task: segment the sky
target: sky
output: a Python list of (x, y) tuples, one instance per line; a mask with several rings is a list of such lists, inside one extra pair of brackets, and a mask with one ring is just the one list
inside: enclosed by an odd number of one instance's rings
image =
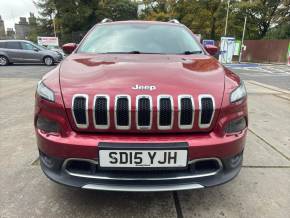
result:
[(14, 24), (19, 22), (19, 17), (23, 16), (25, 17), (29, 17), (29, 12), (34, 12), (36, 16), (37, 14), (37, 10), (33, 3), (33, 0), (0, 0), (0, 15), (4, 21), (5, 29), (10, 28), (14, 28)]

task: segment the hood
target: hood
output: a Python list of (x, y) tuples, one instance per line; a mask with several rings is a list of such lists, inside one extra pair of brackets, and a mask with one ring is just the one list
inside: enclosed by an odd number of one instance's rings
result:
[[(214, 58), (203, 55), (188, 56), (146, 55), (135, 54), (131, 55), (80, 55), (76, 54), (70, 56), (62, 63), (60, 71), (60, 83), (64, 96), (67, 96), (78, 93), (94, 94), (99, 93), (118, 94), (123, 93), (132, 94), (136, 94), (136, 90), (131, 90), (136, 84), (145, 86), (150, 85), (156, 86), (156, 90), (147, 92), (147, 94), (191, 94), (206, 93), (221, 96), (224, 88), (224, 69)], [(142, 94), (145, 94), (143, 89)]]
[[(70, 110), (73, 95), (78, 94), (85, 94), (89, 96), (89, 99), (93, 99), (96, 94), (105, 94), (112, 97), (122, 94), (130, 95), (133, 100), (138, 95), (151, 95), (154, 100), (159, 95), (171, 95), (175, 99), (179, 95), (191, 95), (197, 99), (200, 94), (210, 94), (215, 98), (216, 110), (220, 107), (222, 100), (224, 89), (224, 70), (223, 66), (219, 64), (217, 60), (212, 57), (205, 55), (172, 55), (126, 54), (94, 55), (72, 54), (62, 62), (60, 69), (60, 84), (63, 96), (65, 107)], [(150, 90), (139, 90), (133, 89), (136, 85), (141, 86), (155, 86), (155, 88)]]

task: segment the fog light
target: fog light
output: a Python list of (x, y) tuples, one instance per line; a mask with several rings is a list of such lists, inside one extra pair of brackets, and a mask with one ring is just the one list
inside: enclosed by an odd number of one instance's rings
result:
[(45, 166), (49, 168), (53, 168), (54, 166), (54, 160), (53, 159), (49, 157), (44, 154), (41, 154), (40, 157), (42, 161), (42, 162)]
[(37, 125), (37, 128), (42, 130), (46, 132), (59, 132), (59, 127), (57, 123), (57, 122), (41, 117), (38, 117), (36, 127)]
[(235, 156), (230, 159), (230, 165), (232, 168), (236, 168), (240, 163), (242, 159), (242, 154), (239, 154)]
[(246, 128), (246, 126), (247, 126), (245, 117), (240, 118), (235, 120), (230, 121), (226, 127), (225, 130), (226, 133), (230, 133), (239, 132)]

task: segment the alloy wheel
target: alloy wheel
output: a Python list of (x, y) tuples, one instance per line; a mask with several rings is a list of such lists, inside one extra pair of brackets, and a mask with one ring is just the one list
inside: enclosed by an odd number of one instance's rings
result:
[(0, 66), (4, 66), (8, 64), (8, 61), (6, 57), (2, 56), (0, 56)]
[(51, 66), (53, 63), (53, 59), (50, 57), (46, 57), (44, 60), (44, 61), (47, 66)]

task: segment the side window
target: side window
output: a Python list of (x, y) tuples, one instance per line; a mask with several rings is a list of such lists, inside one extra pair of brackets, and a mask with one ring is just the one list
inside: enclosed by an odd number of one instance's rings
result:
[(29, 43), (23, 42), (20, 44), (22, 45), (22, 49), (27, 50), (33, 50), (37, 48), (35, 47)]
[(5, 43), (6, 42), (0, 42), (0, 48), (6, 48)]
[(6, 45), (8, 49), (22, 49), (19, 42), (9, 41), (11, 42), (7, 42), (7, 45)]

